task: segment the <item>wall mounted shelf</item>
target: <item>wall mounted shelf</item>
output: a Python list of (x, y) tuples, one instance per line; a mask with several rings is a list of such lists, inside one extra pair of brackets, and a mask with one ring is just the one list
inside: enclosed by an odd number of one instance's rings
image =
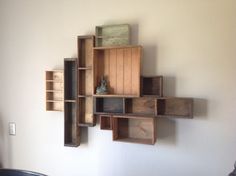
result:
[(46, 110), (49, 111), (63, 111), (63, 99), (64, 83), (64, 79), (63, 70), (53, 70), (51, 71), (46, 71)]
[[(163, 96), (163, 76), (141, 76), (141, 67), (142, 51), (143, 47), (139, 45), (130, 45), (130, 26), (124, 24), (120, 25), (96, 26), (96, 36), (91, 35), (81, 36), (77, 37), (77, 47), (78, 54), (77, 58), (68, 58), (64, 60), (64, 76), (62, 71), (46, 71), (46, 109), (52, 111), (64, 111), (64, 142), (65, 146), (76, 147), (80, 145), (81, 133), (81, 128), (92, 127), (96, 125), (96, 116), (100, 121), (100, 130), (111, 130), (114, 141), (138, 143), (155, 145), (157, 128), (156, 124), (157, 118), (193, 118), (193, 98), (167, 97)], [(106, 80), (106, 88), (100, 87), (102, 78)], [(108, 91), (101, 92), (98, 87)]]
[(80, 145), (80, 129), (78, 126), (78, 112), (77, 91), (77, 59), (75, 58), (68, 58), (64, 59), (64, 80), (65, 86), (64, 84), (65, 89), (64, 94), (64, 121), (64, 145), (67, 146), (76, 147)]
[(94, 36), (78, 36), (77, 40), (78, 42), (78, 63), (77, 67), (78, 67), (77, 73), (78, 77), (78, 93), (77, 95), (79, 110), (78, 114), (79, 118), (79, 126), (93, 126), (96, 124), (96, 120), (94, 116), (93, 115), (93, 100), (92, 96), (93, 92), (93, 50), (95, 41)]

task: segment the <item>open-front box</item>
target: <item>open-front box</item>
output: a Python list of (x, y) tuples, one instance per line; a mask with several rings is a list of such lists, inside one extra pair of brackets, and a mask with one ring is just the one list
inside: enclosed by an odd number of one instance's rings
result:
[[(101, 97), (110, 96), (117, 96), (124, 97), (128, 96), (135, 97), (140, 97), (140, 66), (142, 50), (142, 46), (123, 46), (121, 47), (98, 47), (94, 48), (94, 54), (93, 58), (94, 62), (94, 70), (93, 74), (94, 80), (93, 92), (94, 96), (103, 96)], [(102, 76), (104, 77), (107, 83), (108, 93), (102, 95), (96, 94), (96, 89), (100, 84)]]
[(193, 118), (193, 99), (191, 98), (186, 98), (168, 97), (164, 97), (162, 98), (158, 98), (157, 101), (157, 115), (160, 117), (171, 117), (188, 118)]
[(146, 144), (155, 144), (156, 140), (156, 118), (154, 117), (144, 117), (136, 116), (138, 117), (130, 116), (114, 116), (112, 117), (113, 139), (115, 141), (130, 142)]
[(93, 92), (93, 54), (94, 40), (94, 36), (90, 35), (92, 36), (78, 36), (78, 49), (77, 76), (78, 80), (77, 85), (78, 90), (77, 95), (77, 97), (79, 109), (78, 111), (79, 121), (78, 125), (81, 126), (94, 126), (96, 122), (95, 123), (95, 119), (93, 115), (93, 100), (92, 96)]

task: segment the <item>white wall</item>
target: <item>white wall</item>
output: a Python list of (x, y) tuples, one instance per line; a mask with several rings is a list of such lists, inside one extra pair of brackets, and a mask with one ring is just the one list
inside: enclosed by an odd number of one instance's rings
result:
[[(0, 0), (0, 161), (4, 167), (8, 167), (38, 171), (53, 176), (122, 176), (146, 176), (221, 176), (226, 175), (232, 170), (233, 164), (236, 159), (236, 107), (236, 79), (236, 25), (235, 21), (236, 11), (236, 0), (119, 0), (115, 1), (104, 0)], [(111, 131), (100, 131), (98, 125), (88, 130), (88, 142), (77, 148), (68, 148), (63, 146), (63, 113), (45, 111), (45, 97), (44, 70), (63, 67), (63, 58), (76, 56), (76, 35), (93, 34), (96, 25), (109, 24), (128, 23), (132, 25), (133, 43), (144, 45), (143, 75), (155, 75), (160, 74), (165, 76), (165, 95), (195, 97), (195, 115), (193, 120), (179, 119), (158, 119), (158, 140), (155, 146), (113, 142)], [(16, 122), (17, 128), (17, 136), (8, 136), (8, 122)]]

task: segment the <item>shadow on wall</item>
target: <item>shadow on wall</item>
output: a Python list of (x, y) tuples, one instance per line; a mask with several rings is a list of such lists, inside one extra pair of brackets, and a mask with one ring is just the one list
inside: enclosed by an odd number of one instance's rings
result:
[[(176, 121), (179, 119), (175, 118), (158, 118), (157, 121), (157, 139), (168, 145), (176, 145)], [(208, 101), (205, 99), (198, 98), (194, 98), (193, 101), (193, 120), (196, 119), (206, 119), (208, 115), (208, 110), (207, 112), (208, 106)], [(171, 76), (164, 76), (164, 83), (163, 87), (164, 91), (164, 96), (169, 96), (171, 97), (176, 96), (176, 78)]]

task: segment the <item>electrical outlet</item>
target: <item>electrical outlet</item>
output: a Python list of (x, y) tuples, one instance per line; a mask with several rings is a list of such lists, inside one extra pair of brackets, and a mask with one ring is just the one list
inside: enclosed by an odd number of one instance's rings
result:
[(14, 122), (10, 122), (9, 125), (9, 135), (16, 135), (16, 124)]

